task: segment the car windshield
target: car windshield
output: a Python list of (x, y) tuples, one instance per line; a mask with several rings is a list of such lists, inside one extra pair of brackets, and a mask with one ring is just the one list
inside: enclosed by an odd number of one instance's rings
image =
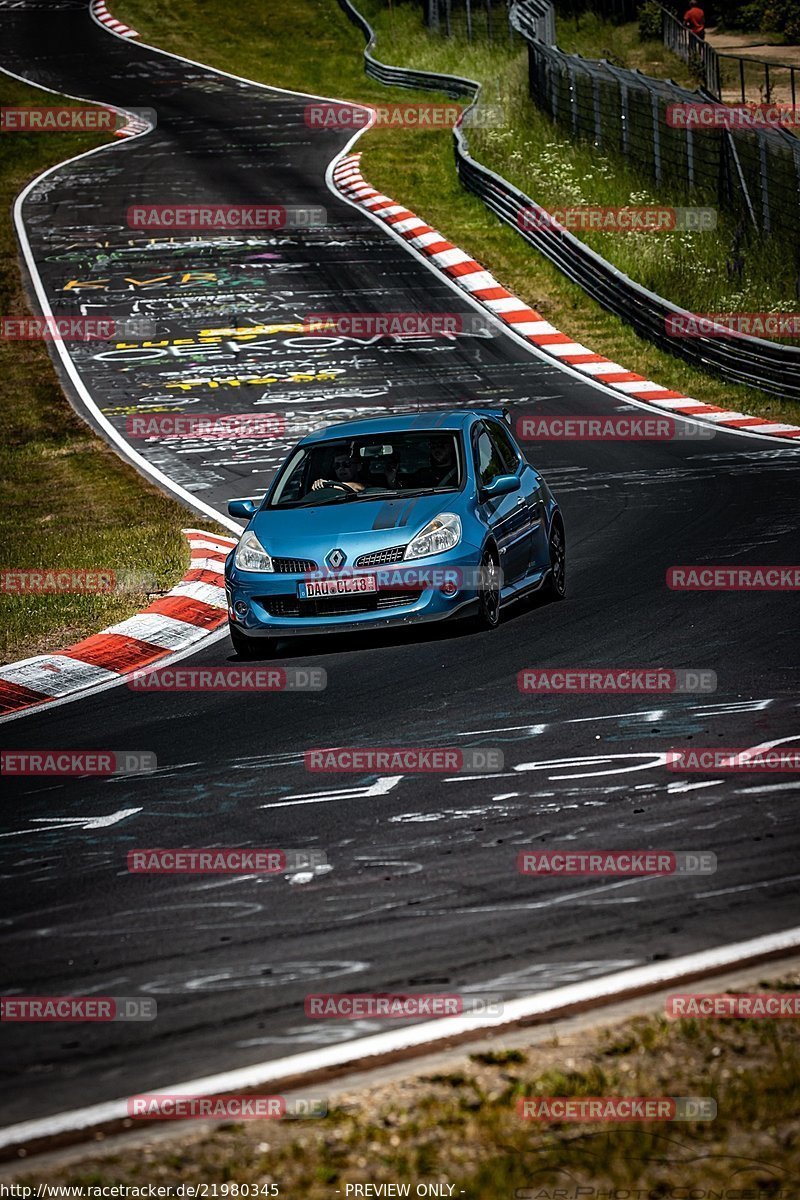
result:
[(455, 432), (414, 431), (317, 442), (297, 448), (280, 475), (269, 507), (310, 506), (428, 493), (459, 490), (462, 486), (463, 464), (459, 437)]

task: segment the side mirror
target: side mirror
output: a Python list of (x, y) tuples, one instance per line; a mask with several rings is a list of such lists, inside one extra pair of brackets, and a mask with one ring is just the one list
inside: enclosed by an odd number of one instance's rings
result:
[(521, 486), (520, 480), (517, 475), (509, 474), (504, 474), (495, 477), (489, 484), (481, 488), (481, 496), (483, 500), (495, 499), (519, 490)]
[(230, 516), (242, 518), (249, 520), (257, 510), (258, 502), (252, 499), (233, 499), (228, 502), (228, 513)]

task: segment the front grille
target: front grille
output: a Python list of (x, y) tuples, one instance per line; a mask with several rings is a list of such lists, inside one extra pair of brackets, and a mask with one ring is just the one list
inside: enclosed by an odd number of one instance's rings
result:
[(406, 550), (406, 545), (401, 545), (387, 548), (383, 550), (369, 553), (361, 556), (355, 562), (355, 567), (368, 567), (379, 566), (402, 561)]
[(318, 570), (316, 561), (297, 558), (273, 557), (272, 561), (274, 573), (281, 574), (305, 574)]
[(301, 600), (294, 594), (276, 594), (254, 598), (271, 616), (286, 618), (305, 618), (374, 612), (412, 604), (419, 599), (423, 589), (383, 590), (377, 593)]

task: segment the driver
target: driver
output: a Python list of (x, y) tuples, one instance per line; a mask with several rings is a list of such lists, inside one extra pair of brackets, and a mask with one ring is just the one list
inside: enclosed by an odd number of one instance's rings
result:
[(328, 487), (334, 487), (344, 490), (358, 492), (362, 491), (365, 485), (358, 480), (359, 470), (359, 464), (355, 456), (346, 450), (336, 451), (333, 465), (335, 478), (333, 480), (317, 479), (312, 485), (312, 491)]

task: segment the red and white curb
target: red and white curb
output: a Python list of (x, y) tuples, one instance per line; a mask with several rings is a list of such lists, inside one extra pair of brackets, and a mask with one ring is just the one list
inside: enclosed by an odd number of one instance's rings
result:
[(800, 438), (800, 427), (774, 422), (710, 405), (663, 387), (590, 350), (557, 329), (499, 283), (487, 270), (408, 209), (368, 184), (360, 172), (360, 154), (345, 155), (333, 168), (333, 182), (344, 196), (368, 210), (426, 258), (453, 282), (519, 335), (543, 351), (617, 393), (677, 414), (708, 421), (720, 426), (783, 438)]
[(114, 131), (116, 137), (123, 137), (125, 138), (134, 137), (149, 131), (152, 127), (150, 122), (136, 115), (131, 114), (127, 116), (126, 124)]
[(123, 23), (112, 17), (106, 6), (105, 0), (92, 0), (90, 7), (91, 15), (102, 24), (106, 25), (121, 37), (130, 38), (139, 36), (137, 32)]
[(183, 530), (189, 543), (191, 555), (190, 567), (180, 583), (139, 613), (57, 653), (38, 656), (0, 667), (0, 715), (6, 716), (117, 680), (126, 674), (190, 647), (223, 625), (227, 619), (227, 605), (223, 582), (224, 561), (237, 540), (194, 529)]

